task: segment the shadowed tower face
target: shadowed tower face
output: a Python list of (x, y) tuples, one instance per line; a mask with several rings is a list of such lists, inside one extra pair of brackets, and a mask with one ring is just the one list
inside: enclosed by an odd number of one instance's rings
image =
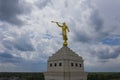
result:
[(61, 26), (58, 22), (52, 21), (50, 21), (57, 24), (58, 26), (58, 27), (62, 28), (62, 35), (64, 42), (63, 41), (63, 46), (67, 46), (68, 44), (67, 40), (68, 40), (67, 34), (67, 30), (69, 33), (69, 29), (65, 22), (64, 23), (63, 22)]

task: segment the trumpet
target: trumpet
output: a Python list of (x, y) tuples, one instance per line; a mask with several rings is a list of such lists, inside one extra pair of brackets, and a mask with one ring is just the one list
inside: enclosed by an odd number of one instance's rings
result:
[(61, 22), (51, 21), (52, 23), (56, 23), (63, 24)]
[(54, 23), (58, 23), (59, 22), (53, 21), (50, 22)]

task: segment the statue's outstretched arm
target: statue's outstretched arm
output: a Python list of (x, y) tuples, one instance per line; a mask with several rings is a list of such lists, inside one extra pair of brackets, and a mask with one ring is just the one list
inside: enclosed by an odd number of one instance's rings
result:
[(56, 24), (60, 27), (62, 27), (57, 21)]

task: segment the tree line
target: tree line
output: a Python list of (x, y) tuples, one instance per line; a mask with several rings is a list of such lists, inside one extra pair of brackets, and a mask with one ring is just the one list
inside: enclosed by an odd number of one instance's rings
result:
[[(44, 78), (44, 74), (42, 73), (31, 73), (19, 72), (21, 73), (13, 72), (1, 72), (0, 74), (0, 78), (5, 77), (9, 78), (10, 77), (15, 77), (24, 78), (26, 80), (46, 80)], [(87, 80), (120, 80), (120, 72), (88, 72)]]

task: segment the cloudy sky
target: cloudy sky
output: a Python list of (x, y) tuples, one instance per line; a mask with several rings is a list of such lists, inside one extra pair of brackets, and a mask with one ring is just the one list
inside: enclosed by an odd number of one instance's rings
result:
[(120, 71), (120, 9), (119, 11), (120, 5), (120, 0), (0, 0), (0, 72), (8, 72), (12, 71), (13, 72), (18, 71), (23, 72), (41, 72), (46, 71), (47, 67), (47, 61), (48, 57), (55, 53), (56, 51), (62, 47), (63, 40), (62, 39), (61, 33), (61, 29), (56, 26), (58, 25), (51, 23), (51, 20), (53, 20), (61, 22), (66, 22), (70, 29), (70, 31), (68, 34), (68, 38), (69, 48), (70, 48), (78, 54), (84, 58), (85, 71), (91, 72), (102, 72), (100, 71), (105, 72), (107, 71), (112, 72), (116, 72)]

